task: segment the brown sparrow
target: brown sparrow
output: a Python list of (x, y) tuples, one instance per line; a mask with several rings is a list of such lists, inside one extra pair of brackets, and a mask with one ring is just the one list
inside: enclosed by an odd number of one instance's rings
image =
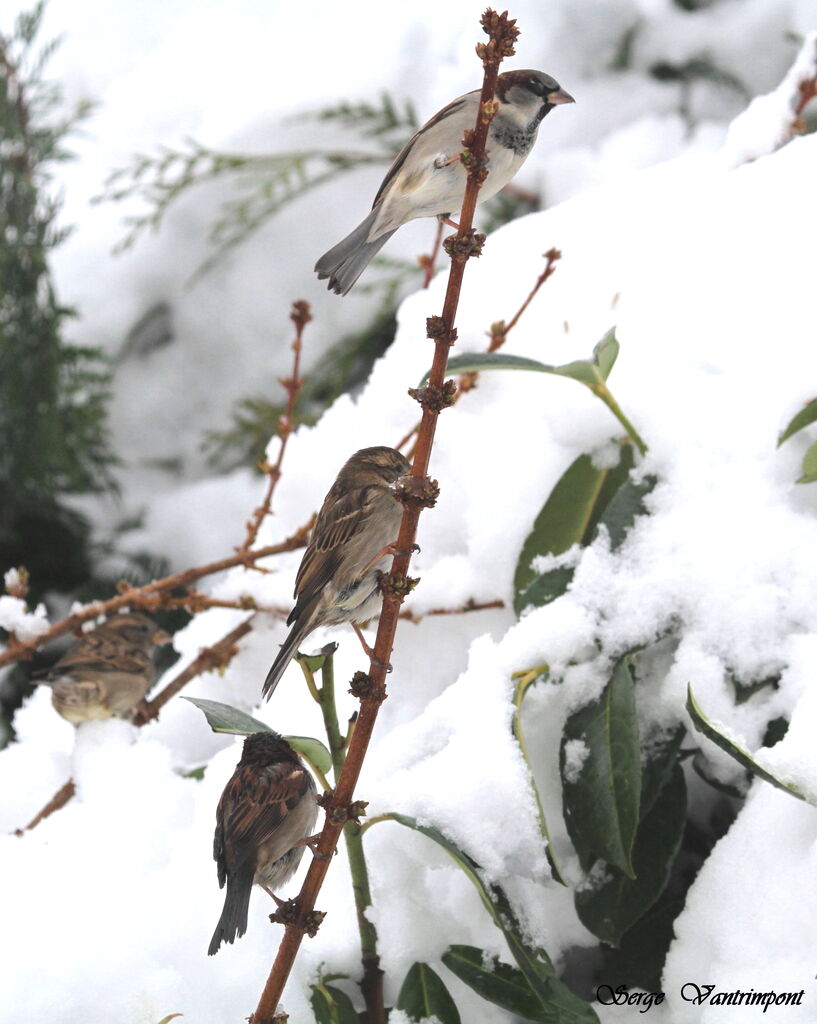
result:
[[(466, 172), (459, 158), (463, 145), (463, 133), (475, 126), (481, 90), (474, 90), (454, 100), (431, 118), (402, 149), (393, 162), (375, 197), (372, 210), (356, 229), (319, 259), (314, 267), (319, 279), (328, 279), (328, 288), (343, 296), (350, 290), (369, 262), (397, 229), (412, 219), (435, 216), (446, 219), (461, 208), (467, 181)], [(478, 201), (483, 202), (501, 190), (515, 175), (533, 147), (541, 120), (557, 105), (575, 102), (555, 79), (537, 70), (515, 70), (498, 75), (495, 98), (500, 107), (490, 126), (486, 146), (488, 176), (478, 193)]]
[(378, 575), (387, 567), (390, 546), (397, 540), (403, 509), (394, 494), (392, 485), (412, 468), (403, 454), (389, 447), (372, 447), (358, 451), (346, 462), (325, 498), (297, 574), (294, 593), (296, 603), (287, 620), (292, 627), (265, 680), (262, 692), (268, 699), (298, 647), (308, 634), (320, 626), (351, 623), (361, 637), (355, 626), (370, 619), (379, 609)]
[(61, 715), (74, 724), (113, 717), (130, 718), (135, 707), (145, 696), (156, 678), (152, 655), (155, 645), (168, 642), (170, 638), (145, 614), (134, 612), (118, 615), (80, 637), (46, 674), (45, 679), (52, 687), (52, 704)]
[(249, 902), (253, 883), (258, 884), (279, 903), (273, 892), (289, 880), (297, 868), (316, 822), (318, 810), (314, 780), (290, 745), (276, 732), (257, 732), (245, 738), (241, 758), (218, 803), (213, 852), (216, 861), (220, 888), (226, 887), (224, 906), (208, 949), (209, 956), (217, 953), (222, 942), (231, 943), (246, 932)]

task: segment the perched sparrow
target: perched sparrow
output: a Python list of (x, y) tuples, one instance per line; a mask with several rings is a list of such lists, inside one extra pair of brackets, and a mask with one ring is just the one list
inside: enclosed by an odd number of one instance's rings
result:
[(279, 902), (272, 892), (286, 883), (296, 870), (317, 818), (316, 790), (314, 780), (290, 745), (276, 732), (257, 732), (245, 738), (241, 758), (219, 801), (217, 810), (213, 854), (216, 861), (220, 888), (227, 886), (223, 910), (208, 949), (209, 956), (216, 954), (222, 942), (231, 943), (246, 932), (251, 886), (257, 883)]
[[(329, 278), (328, 287), (340, 295), (347, 294), (369, 262), (397, 229), (412, 219), (435, 216), (446, 219), (461, 208), (466, 186), (466, 172), (460, 160), (464, 132), (475, 127), (481, 90), (475, 90), (457, 98), (428, 121), (400, 151), (386, 175), (374, 200), (372, 211), (355, 230), (318, 260), (314, 268), (320, 279)], [(539, 124), (555, 105), (575, 102), (552, 77), (535, 70), (518, 70), (499, 74), (496, 91), (499, 109), (490, 126), (486, 147), (489, 160), (487, 178), (479, 192), (478, 199), (481, 203), (497, 193), (512, 179), (527, 157), (536, 140)]]
[(325, 498), (296, 577), (294, 596), (297, 601), (286, 622), (292, 627), (264, 682), (262, 693), (269, 698), (298, 647), (308, 634), (320, 626), (365, 622), (378, 610), (380, 598), (377, 588), (378, 575), (386, 566), (390, 546), (397, 540), (403, 508), (393, 494), (392, 485), (411, 469), (408, 460), (396, 450), (386, 447), (373, 447), (359, 450), (346, 462)]
[(61, 715), (74, 724), (112, 717), (129, 718), (135, 707), (145, 696), (156, 677), (152, 655), (155, 645), (169, 641), (169, 637), (146, 615), (139, 613), (119, 614), (83, 636), (58, 660), (45, 677), (52, 687), (52, 704)]

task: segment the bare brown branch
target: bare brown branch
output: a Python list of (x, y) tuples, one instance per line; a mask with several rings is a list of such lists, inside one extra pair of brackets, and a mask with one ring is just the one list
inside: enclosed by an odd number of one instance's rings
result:
[(290, 377), (278, 379), (287, 393), (287, 407), (278, 424), (278, 433), (281, 443), (275, 464), (262, 463), (262, 469), (268, 474), (268, 483), (265, 495), (260, 505), (256, 508), (247, 524), (247, 531), (245, 539), (239, 551), (247, 553), (255, 542), (262, 522), (271, 511), (274, 493), (281, 476), (283, 461), (289, 437), (294, 430), (294, 413), (296, 401), (303, 384), (300, 374), (300, 360), (302, 349), (302, 337), (304, 328), (312, 319), (310, 307), (306, 301), (298, 300), (293, 305), (290, 318), (295, 325), (296, 333), (291, 346), (293, 353), (293, 365)]
[(226, 558), (178, 572), (140, 587), (132, 587), (125, 583), (120, 586), (120, 592), (113, 598), (93, 603), (59, 621), (34, 640), (23, 642), (10, 638), (8, 648), (0, 654), (0, 666), (31, 658), (37, 650), (59, 637), (78, 630), (83, 624), (103, 616), (109, 616), (125, 608), (137, 608), (148, 611), (154, 611), (172, 600), (171, 592), (203, 578), (240, 565), (251, 566), (261, 559), (304, 547), (314, 521), (314, 517), (283, 541), (257, 549), (237, 552)]
[[(317, 850), (297, 899), (297, 918), (288, 924), (253, 1019), (253, 1024), (271, 1024), (327, 871), (349, 808), (354, 802), (354, 792), (381, 704), (386, 696), (385, 678), (393, 645), (402, 598), (400, 587), (394, 586), (385, 591), (374, 650), (370, 661), (368, 683), (348, 749), (344, 766), (329, 802), (324, 827), (317, 844)], [(458, 244), (453, 249), (442, 316), (433, 319), (428, 333), (434, 335), (435, 349), (428, 385), (443, 389), (449, 349), (456, 337), (455, 320), (467, 255), (464, 250), (474, 243), (472, 224), (485, 163), (485, 149), (500, 60), (513, 52), (513, 40), (517, 33), (512, 20), (489, 9), (482, 18), (483, 29), (489, 34), (489, 43), (477, 48), (484, 65), (480, 110), (474, 131), (468, 136), (467, 155), (468, 182), (459, 221)], [(402, 521), (389, 577), (392, 582), (409, 580), (408, 570), (421, 510), (427, 502), (406, 496)], [(440, 410), (432, 403), (424, 404), (410, 478), (415, 482), (417, 493), (425, 492), (431, 451)]]

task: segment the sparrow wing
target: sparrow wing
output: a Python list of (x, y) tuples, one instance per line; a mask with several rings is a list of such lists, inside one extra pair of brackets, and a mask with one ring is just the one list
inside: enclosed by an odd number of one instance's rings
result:
[[(451, 118), (472, 107), (476, 99), (480, 94), (480, 90), (475, 90), (457, 98), (444, 107), (419, 129), (400, 151), (384, 177), (373, 203), (373, 208), (377, 207), (403, 167), (409, 155), (416, 146), (421, 145), (424, 150), (428, 149), (430, 156), (426, 164), (430, 165), (436, 157), (441, 155), (454, 156), (454, 153), (446, 153), (450, 145), (450, 138), (443, 144), (445, 137), (450, 135), (450, 124), (444, 124)], [(458, 135), (456, 145), (460, 144), (462, 136)], [(425, 160), (422, 169), (427, 169)], [(466, 123), (463, 128), (471, 126)]]
[(125, 673), (144, 673), (153, 671), (153, 663), (149, 654), (143, 649), (124, 642), (120, 638), (96, 631), (82, 638), (58, 660), (48, 673), (49, 678), (58, 678), (67, 675), (77, 675), (87, 671), (104, 672), (109, 670)]
[(311, 777), (303, 766), (287, 760), (263, 767), (248, 765), (237, 769), (221, 797), (217, 814), (218, 824), (214, 840), (214, 857), (217, 861), (219, 878), (226, 877), (229, 862), (229, 871), (234, 872), (274, 836), (290, 813), (314, 789)]
[(298, 571), (295, 586), (296, 607), (290, 617), (290, 622), (294, 619), (297, 609), (309, 603), (311, 599), (319, 594), (335, 574), (350, 541), (363, 530), (372, 513), (372, 498), (377, 488), (373, 485), (355, 488), (334, 495), (330, 492), (318, 517), (314, 532)]

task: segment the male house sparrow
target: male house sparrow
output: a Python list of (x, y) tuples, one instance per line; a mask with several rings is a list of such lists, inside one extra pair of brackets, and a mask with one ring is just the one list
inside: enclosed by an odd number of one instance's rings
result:
[(113, 717), (129, 718), (135, 707), (145, 696), (156, 678), (152, 655), (155, 645), (168, 642), (169, 638), (148, 615), (134, 612), (118, 615), (83, 636), (54, 664), (45, 677), (52, 687), (52, 704), (61, 715), (74, 724)]
[(290, 745), (276, 732), (257, 732), (245, 738), (240, 760), (220, 799), (217, 809), (213, 854), (216, 861), (220, 888), (227, 886), (223, 910), (208, 949), (209, 956), (217, 953), (222, 942), (231, 943), (246, 932), (250, 893), (255, 882), (279, 902), (272, 891), (286, 884), (297, 868), (316, 822), (318, 811), (314, 780)]
[[(464, 131), (475, 127), (481, 91), (475, 90), (457, 98), (431, 118), (402, 149), (393, 162), (375, 197), (372, 210), (356, 229), (317, 261), (315, 269), (320, 280), (328, 278), (328, 288), (342, 295), (347, 294), (369, 262), (397, 229), (412, 219), (435, 216), (447, 218), (461, 207), (467, 182), (466, 172), (459, 158)], [(498, 192), (512, 179), (527, 157), (536, 140), (539, 124), (555, 105), (575, 102), (551, 76), (535, 70), (517, 70), (499, 74), (495, 95), (500, 107), (491, 123), (487, 140), (488, 176), (478, 193), (478, 201), (483, 202)]]
[(356, 452), (344, 465), (326, 496), (297, 574), (294, 593), (296, 603), (287, 620), (292, 627), (265, 680), (262, 692), (268, 699), (298, 647), (308, 634), (320, 626), (350, 622), (361, 637), (355, 624), (367, 621), (378, 610), (380, 598), (377, 588), (378, 574), (386, 568), (390, 546), (397, 540), (403, 508), (393, 494), (392, 485), (412, 468), (403, 454), (389, 447), (371, 447)]

